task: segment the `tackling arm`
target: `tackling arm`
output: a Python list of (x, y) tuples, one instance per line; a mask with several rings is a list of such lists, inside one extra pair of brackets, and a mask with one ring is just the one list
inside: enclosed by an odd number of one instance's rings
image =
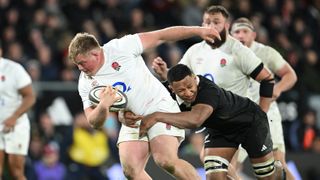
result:
[(200, 127), (203, 123), (213, 112), (213, 108), (211, 106), (204, 104), (198, 104), (194, 106), (193, 106), (191, 110), (191, 111), (182, 112), (176, 113), (169, 113), (157, 112), (151, 115), (154, 120), (158, 122), (161, 122), (173, 125), (174, 126), (181, 128), (193, 128)]

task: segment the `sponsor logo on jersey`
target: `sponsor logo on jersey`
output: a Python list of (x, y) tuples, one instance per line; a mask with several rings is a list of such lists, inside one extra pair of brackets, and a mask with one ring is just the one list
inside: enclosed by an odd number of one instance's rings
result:
[(111, 65), (114, 70), (119, 71), (121, 67), (119, 63), (117, 62), (113, 62), (112, 65)]
[(220, 66), (222, 67), (226, 66), (227, 60), (226, 62), (226, 58), (225, 60), (224, 58), (220, 60)]

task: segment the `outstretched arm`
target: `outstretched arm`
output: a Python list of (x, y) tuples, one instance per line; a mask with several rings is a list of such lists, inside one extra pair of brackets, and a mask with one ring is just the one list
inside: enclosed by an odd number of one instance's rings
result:
[(176, 41), (185, 39), (190, 38), (194, 36), (199, 36), (203, 39), (210, 42), (214, 41), (215, 38), (221, 39), (219, 33), (215, 30), (216, 29), (197, 26), (173, 26), (175, 27), (171, 27), (159, 30), (141, 33), (139, 33), (139, 36), (141, 40), (144, 49), (155, 47), (160, 44), (164, 42), (172, 41)]

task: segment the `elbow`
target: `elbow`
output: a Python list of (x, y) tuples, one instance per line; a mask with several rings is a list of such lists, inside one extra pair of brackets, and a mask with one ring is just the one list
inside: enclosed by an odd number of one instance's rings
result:
[(298, 79), (296, 73), (293, 73), (292, 78), (293, 86), (297, 81)]
[(101, 129), (102, 128), (102, 124), (100, 123), (98, 123), (94, 120), (88, 120), (90, 126), (94, 129)]

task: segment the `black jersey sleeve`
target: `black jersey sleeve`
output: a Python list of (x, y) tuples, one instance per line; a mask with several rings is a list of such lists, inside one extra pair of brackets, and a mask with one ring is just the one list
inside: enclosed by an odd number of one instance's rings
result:
[(209, 105), (213, 107), (213, 109), (217, 109), (219, 104), (220, 96), (219, 90), (216, 87), (212, 86), (208, 86), (204, 84), (199, 86), (198, 93), (194, 104), (205, 104)]

